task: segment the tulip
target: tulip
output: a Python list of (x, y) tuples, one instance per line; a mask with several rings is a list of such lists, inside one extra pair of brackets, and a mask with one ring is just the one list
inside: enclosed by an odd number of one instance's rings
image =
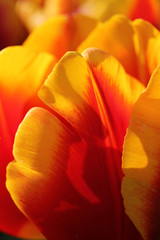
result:
[(49, 112), (43, 108), (34, 108), (29, 112), (24, 120), (20, 125), (15, 140), (13, 152), (15, 161), (11, 162), (8, 167), (8, 172), (7, 187), (11, 194), (13, 199), (22, 212), (37, 225), (47, 239), (82, 239), (86, 240), (93, 239), (126, 239), (130, 238), (135, 239), (141, 239), (139, 235), (125, 215), (120, 190), (120, 184), (122, 176), (120, 164), (123, 139), (128, 124), (131, 108), (142, 90), (144, 89), (143, 85), (134, 78), (126, 74), (121, 65), (113, 58), (104, 52), (95, 49), (86, 51), (81, 55), (75, 52), (69, 52), (61, 59), (43, 85), (39, 93), (40, 98), (54, 111)]
[[(159, 62), (159, 31), (150, 24), (142, 20), (130, 21), (126, 18), (121, 16), (116, 16), (105, 22), (97, 24), (94, 30), (85, 38), (78, 39), (76, 35), (66, 34), (66, 19), (60, 17), (50, 20), (31, 34), (24, 44), (24, 48), (28, 48), (35, 53), (47, 52), (56, 56), (59, 60), (39, 91), (39, 96), (46, 106), (33, 108), (28, 113), (20, 125), (16, 134), (13, 150), (14, 160), (7, 166), (7, 187), (16, 205), (28, 218), (32, 220), (47, 239), (65, 240), (80, 239), (86, 240), (95, 239), (142, 239), (138, 232), (125, 213), (121, 191), (121, 181), (123, 176), (121, 166), (121, 158), (123, 142), (125, 136), (133, 106), (148, 83), (153, 71)], [(58, 52), (56, 44), (65, 36), (66, 43)], [(57, 31), (55, 24), (64, 26), (63, 31)], [(77, 49), (77, 53), (73, 51), (67, 53), (61, 58), (67, 48), (71, 50)], [(140, 233), (145, 236), (135, 222), (133, 221)], [(67, 20), (80, 19), (77, 16)], [(136, 211), (130, 219), (136, 218)], [(89, 46), (94, 48), (82, 51)], [(50, 34), (50, 28), (55, 30)]]

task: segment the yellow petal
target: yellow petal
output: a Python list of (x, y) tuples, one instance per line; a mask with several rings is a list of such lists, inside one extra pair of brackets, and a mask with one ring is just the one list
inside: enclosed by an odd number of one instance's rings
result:
[(158, 36), (154, 39), (151, 40), (148, 46), (147, 55), (148, 65), (150, 76), (151, 74), (156, 68), (160, 63), (160, 34), (158, 34)]
[(9, 47), (5, 49), (0, 52), (0, 64), (1, 68), (0, 75), (0, 90), (2, 94), (11, 96), (12, 94), (16, 98), (18, 97), (22, 99), (26, 99), (33, 96), (39, 88), (45, 79), (51, 71), (55, 63), (55, 59), (51, 54), (43, 53), (37, 54), (31, 50), (23, 47), (18, 46), (16, 47)]
[(39, 52), (41, 52), (45, 51), (55, 55), (58, 58), (62, 57), (65, 52), (69, 50), (76, 50), (77, 46), (84, 40), (97, 24), (97, 21), (93, 19), (84, 16), (78, 15), (60, 15), (50, 19), (38, 28), (33, 31), (24, 43), (24, 46), (28, 47)]
[[(149, 79), (155, 68), (150, 69), (150, 66), (149, 66), (151, 59), (150, 53), (153, 51), (153, 46), (155, 45), (155, 41), (159, 35), (159, 31), (148, 22), (145, 21), (141, 19), (138, 19), (132, 22), (132, 26), (134, 30), (134, 46), (137, 58), (138, 72), (138, 77), (145, 86), (147, 86)], [(152, 49), (150, 52), (149, 49)]]
[[(93, 134), (100, 137), (106, 134), (106, 129), (113, 129), (116, 131), (114, 124), (110, 119), (114, 118), (116, 123), (119, 117), (125, 118), (120, 122), (121, 126), (117, 126), (126, 131), (126, 124), (128, 124), (128, 120), (132, 108), (132, 104), (136, 101), (139, 95), (144, 88), (137, 80), (127, 75), (122, 67), (116, 59), (98, 49), (89, 49), (81, 55), (76, 52), (70, 52), (65, 55), (54, 68), (53, 71), (43, 85), (39, 92), (40, 97), (46, 104), (57, 112), (73, 125), (76, 130), (85, 136), (94, 138)], [(118, 111), (113, 112), (113, 104)], [(121, 145), (121, 141), (115, 145)], [(121, 112), (125, 112), (122, 116)], [(119, 135), (123, 137), (123, 133)], [(115, 141), (118, 142), (118, 137)]]
[(134, 43), (133, 36), (134, 34), (131, 23), (126, 17), (120, 15), (116, 15), (107, 21), (98, 25), (95, 29), (81, 45), (79, 46), (78, 51), (81, 52), (88, 47), (94, 47), (99, 48), (109, 53), (114, 56), (119, 60), (126, 70), (126, 71), (134, 76), (137, 75), (137, 71), (138, 71), (136, 64), (136, 56), (134, 47)]
[(122, 185), (122, 193), (123, 195), (125, 208), (127, 213), (145, 240), (152, 239), (160, 239), (160, 212), (159, 203), (160, 199), (159, 182), (160, 169), (159, 162), (159, 155), (160, 149), (159, 145), (160, 139), (160, 93), (160, 67), (154, 73), (147, 88), (138, 100), (134, 107), (124, 145), (123, 160), (122, 168), (125, 175)]
[(118, 59), (123, 66), (125, 68), (126, 72), (139, 79), (144, 84), (149, 81), (147, 65), (146, 61), (147, 61), (146, 57), (147, 47), (152, 38), (156, 38), (158, 34), (158, 30), (157, 30), (150, 24), (142, 20), (137, 20), (133, 23), (125, 17), (120, 15), (116, 15), (107, 21), (99, 25), (95, 28), (84, 42), (78, 47), (78, 51), (81, 52), (88, 47), (96, 47), (101, 49), (109, 53)]

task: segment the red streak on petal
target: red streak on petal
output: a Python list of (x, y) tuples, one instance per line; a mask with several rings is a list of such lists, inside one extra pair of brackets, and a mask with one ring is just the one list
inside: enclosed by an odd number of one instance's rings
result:
[(71, 209), (71, 210), (74, 209), (79, 209), (79, 207), (75, 205), (71, 204), (70, 203), (65, 201), (61, 201), (58, 207), (54, 208), (55, 213), (56, 212), (57, 212), (61, 211), (59, 212), (63, 211), (61, 212)]
[[(4, 112), (2, 106), (1, 101), (0, 104), (0, 147), (1, 145), (1, 144), (4, 140), (5, 144), (6, 144), (10, 146), (12, 146), (12, 141), (8, 127), (6, 121)], [(2, 147), (3, 149), (3, 146)]]
[(157, 26), (158, 24), (158, 18), (159, 12), (157, 0), (136, 0), (134, 6), (131, 11), (129, 16), (132, 20), (138, 18), (142, 18), (147, 21), (151, 22), (153, 25)]
[(83, 178), (83, 171), (85, 158), (86, 154), (87, 146), (86, 142), (82, 141), (84, 142), (79, 143), (75, 143), (71, 145), (70, 150), (70, 157), (67, 163), (67, 174), (69, 178), (73, 185), (79, 193), (85, 197), (90, 203), (99, 203), (100, 201), (100, 200), (92, 191), (86, 183), (84, 179)]

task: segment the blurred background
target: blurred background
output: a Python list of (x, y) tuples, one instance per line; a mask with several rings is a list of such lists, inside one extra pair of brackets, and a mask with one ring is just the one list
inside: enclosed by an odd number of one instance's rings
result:
[(28, 34), (45, 21), (45, 20), (58, 14), (73, 13), (79, 13), (84, 14), (103, 21), (108, 19), (114, 14), (123, 14), (132, 19), (138, 18), (142, 18), (149, 21), (157, 27), (159, 27), (160, 9), (160, 0), (96, 0), (0, 0), (0, 50), (10, 45), (15, 45), (20, 44), (24, 41)]

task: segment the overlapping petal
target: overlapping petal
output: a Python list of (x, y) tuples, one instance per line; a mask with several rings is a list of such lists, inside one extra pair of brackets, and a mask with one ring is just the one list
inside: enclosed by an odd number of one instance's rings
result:
[(81, 52), (88, 47), (96, 47), (108, 52), (117, 58), (121, 63), (124, 67), (127, 72), (133, 76), (139, 79), (142, 83), (147, 84), (149, 80), (148, 63), (150, 61), (149, 54), (146, 56), (150, 49), (152, 49), (154, 45), (153, 42), (159, 36), (159, 31), (155, 28), (149, 23), (142, 20), (136, 20), (132, 22), (127, 18), (121, 15), (116, 15), (111, 18), (107, 21), (97, 26), (88, 37), (84, 42), (82, 42), (78, 48), (78, 51)]
[(118, 61), (109, 55), (97, 49), (90, 49), (81, 54), (74, 52), (70, 52), (65, 55), (55, 67), (43, 86), (39, 93), (41, 99), (53, 109), (51, 113), (41, 108), (32, 109), (26, 116), (24, 120), (19, 127), (15, 140), (14, 149), (14, 154), (15, 160), (8, 165), (7, 187), (9, 190), (13, 199), (17, 205), (27, 216), (33, 220), (48, 239), (85, 239), (83, 240), (96, 239), (141, 239), (138, 233), (124, 213), (120, 190), (120, 185), (122, 176), (121, 167), (121, 157), (122, 139), (125, 134), (133, 104), (137, 99), (144, 86), (131, 76), (127, 75), (125, 71)]
[[(117, 60), (101, 51), (97, 49), (90, 49), (82, 54), (84, 58), (79, 54), (74, 52), (67, 55), (56, 65), (52, 74), (46, 80), (39, 93), (40, 98), (48, 105), (59, 113), (73, 125), (75, 129), (84, 131), (84, 135), (93, 137), (93, 131), (95, 136), (101, 137), (107, 133), (108, 129), (112, 128), (111, 132), (114, 131), (114, 135), (118, 136), (115, 122), (118, 120), (113, 118), (114, 114), (109, 112), (114, 103), (117, 110), (116, 115), (120, 115), (122, 119), (124, 116), (124, 121), (120, 122), (121, 126), (117, 128), (122, 130), (122, 136), (123, 136), (128, 122), (127, 115), (130, 116), (131, 106), (136, 100), (140, 93), (144, 88), (144, 86), (131, 76), (127, 75), (122, 67)], [(107, 129), (99, 129), (100, 123), (98, 119), (99, 114), (103, 120), (103, 124)], [(106, 87), (106, 78), (110, 78), (110, 82), (108, 81)], [(120, 92), (123, 92), (123, 97), (119, 98)], [(115, 146), (119, 145), (118, 141)], [(105, 98), (107, 95), (107, 103)], [(88, 112), (87, 117), (85, 112)], [(122, 141), (121, 139), (120, 144), (121, 146)], [(112, 94), (111, 91), (115, 91)], [(109, 99), (111, 102), (109, 105)], [(97, 119), (95, 123), (93, 122)]]
[(54, 55), (59, 59), (60, 58), (64, 55), (66, 51), (72, 50), (76, 50), (77, 47), (88, 35), (96, 26), (97, 25), (97, 21), (91, 18), (85, 17), (87, 16), (77, 15), (59, 15), (55, 17), (50, 19), (34, 31), (29, 36), (24, 43), (24, 46), (29, 47), (29, 48), (40, 52), (45, 51), (50, 53)]
[(102, 23), (96, 21), (91, 18), (80, 15), (65, 15), (56, 17), (49, 20), (30, 34), (29, 38), (24, 42), (24, 46), (40, 52), (45, 51), (54, 54), (59, 60), (66, 51), (72, 50), (76, 50), (81, 53), (88, 47), (96, 47), (109, 53), (118, 59), (128, 73), (137, 78), (146, 86), (153, 71), (159, 63), (159, 53), (160, 44), (159, 31), (148, 22), (139, 19), (132, 22), (128, 18), (121, 15), (117, 15)]
[(160, 198), (159, 183), (159, 153), (160, 149), (159, 145), (160, 139), (160, 114), (159, 110), (160, 104), (160, 96), (159, 92), (160, 86), (160, 67), (154, 73), (146, 90), (140, 97), (134, 107), (129, 126), (127, 135), (125, 139), (124, 147), (122, 168), (125, 175), (122, 185), (122, 192), (124, 199), (125, 208), (127, 213), (145, 240), (154, 239), (160, 239), (160, 224), (159, 220), (160, 216), (159, 202)]
[(38, 98), (35, 94), (38, 90), (46, 77), (51, 71), (55, 63), (54, 57), (46, 53), (37, 54), (26, 48), (22, 47), (10, 47), (3, 50), (0, 54), (0, 64), (1, 68), (0, 75), (0, 158), (1, 162), (0, 167), (0, 178), (1, 186), (0, 197), (1, 201), (0, 208), (0, 230), (9, 233), (13, 235), (18, 235), (22, 237), (31, 237), (32, 233), (31, 228), (29, 232), (29, 225), (28, 221), (20, 212), (13, 203), (8, 192), (5, 187), (6, 173), (6, 167), (9, 162), (13, 159), (12, 152), (12, 148), (14, 136), (16, 131), (19, 124), (30, 107), (42, 105)]

